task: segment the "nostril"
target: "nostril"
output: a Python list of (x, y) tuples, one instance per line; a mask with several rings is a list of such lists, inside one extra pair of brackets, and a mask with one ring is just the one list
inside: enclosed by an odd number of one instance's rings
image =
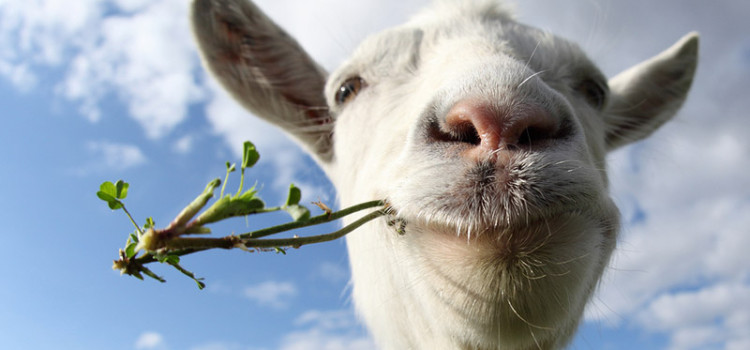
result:
[(473, 100), (462, 100), (453, 105), (443, 119), (434, 123), (430, 130), (431, 139), (440, 142), (460, 143), (471, 146), (472, 154), (491, 153), (501, 149), (514, 150), (544, 145), (546, 141), (557, 137), (560, 127), (558, 118), (540, 107), (525, 105), (514, 108), (499, 106), (489, 103)]
[(468, 121), (454, 124), (442, 123), (436, 120), (433, 120), (428, 123), (427, 134), (430, 140), (434, 142), (455, 143), (463, 143), (478, 147), (481, 143), (481, 138), (473, 124)]
[(472, 123), (467, 121), (459, 123), (450, 126), (446, 132), (451, 141), (466, 143), (477, 146), (481, 144), (481, 137)]
[(553, 130), (546, 128), (540, 127), (536, 127), (532, 126), (525, 129), (520, 133), (517, 140), (516, 145), (520, 146), (524, 146), (531, 147), (536, 143), (540, 143), (544, 141), (555, 137), (552, 133)]

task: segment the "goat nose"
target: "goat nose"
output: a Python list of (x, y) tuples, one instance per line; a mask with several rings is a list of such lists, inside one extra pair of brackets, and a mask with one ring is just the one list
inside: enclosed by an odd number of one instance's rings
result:
[(551, 139), (556, 138), (560, 129), (560, 123), (558, 119), (542, 107), (521, 104), (514, 106), (496, 106), (490, 103), (466, 99), (458, 102), (448, 111), (441, 128), (449, 136), (447, 141), (468, 143), (473, 145), (471, 153), (485, 154), (504, 149), (510, 150), (540, 146), (544, 144)]

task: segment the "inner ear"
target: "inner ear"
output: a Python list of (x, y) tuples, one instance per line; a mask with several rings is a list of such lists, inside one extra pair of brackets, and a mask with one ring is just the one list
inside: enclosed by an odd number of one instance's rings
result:
[(327, 74), (304, 50), (298, 43), (251, 2), (246, 0), (194, 0), (192, 8), (192, 19), (193, 29), (204, 63), (208, 69), (234, 98), (254, 114), (280, 127), (305, 147), (318, 161), (327, 162), (331, 160), (333, 151), (331, 134), (333, 127), (324, 94)]

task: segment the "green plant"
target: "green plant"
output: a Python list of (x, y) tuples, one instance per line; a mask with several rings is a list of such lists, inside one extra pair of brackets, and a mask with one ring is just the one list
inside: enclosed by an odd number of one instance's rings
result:
[[(118, 259), (114, 261), (113, 269), (140, 279), (145, 275), (162, 282), (166, 281), (145, 266), (155, 262), (168, 264), (195, 281), (200, 289), (205, 287), (203, 280), (181, 266), (181, 256), (211, 249), (241, 249), (249, 252), (262, 251), (272, 251), (285, 254), (287, 249), (315, 243), (327, 242), (342, 237), (365, 223), (388, 213), (388, 208), (383, 201), (373, 201), (334, 211), (321, 202), (313, 203), (325, 212), (313, 217), (308, 208), (300, 204), (301, 190), (292, 183), (284, 205), (268, 208), (258, 195), (255, 185), (243, 192), (245, 169), (254, 166), (260, 156), (253, 144), (247, 140), (244, 144), (239, 188), (235, 194), (224, 194), (229, 174), (237, 170), (234, 164), (226, 163), (226, 173), (219, 197), (211, 206), (203, 210), (212, 198), (217, 187), (223, 183), (219, 178), (214, 180), (164, 228), (157, 229), (151, 216), (140, 227), (122, 202), (128, 195), (129, 184), (121, 180), (114, 183), (108, 181), (101, 184), (97, 196), (108, 204), (112, 210), (122, 209), (135, 227), (135, 231), (128, 236), (124, 250), (120, 249)], [(208, 225), (233, 217), (267, 213), (285, 210), (291, 217), (291, 222), (246, 233), (221, 237), (202, 237), (212, 232)], [(273, 239), (264, 237), (300, 228), (331, 222), (353, 213), (372, 208), (377, 208), (354, 222), (334, 232), (319, 235)]]

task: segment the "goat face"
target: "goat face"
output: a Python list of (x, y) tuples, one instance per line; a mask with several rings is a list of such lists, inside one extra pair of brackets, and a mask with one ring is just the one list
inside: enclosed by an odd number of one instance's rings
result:
[(374, 199), (386, 199), (394, 209), (393, 220), (405, 225), (396, 230), (383, 220), (351, 234), (347, 239), (352, 267), (354, 297), (358, 309), (380, 344), (388, 349), (421, 348), (521, 349), (563, 347), (569, 340), (615, 246), (619, 215), (606, 190), (605, 155), (609, 150), (644, 137), (673, 116), (687, 94), (696, 65), (697, 35), (690, 34), (665, 52), (608, 81), (575, 44), (514, 21), (497, 3), (482, 2), (442, 4), (402, 26), (365, 40), (353, 57), (323, 83), (326, 76), (298, 46), (251, 3), (205, 0), (194, 4), (194, 29), (208, 66), (237, 99), (259, 116), (283, 127), (313, 154), (337, 186), (343, 206)]

